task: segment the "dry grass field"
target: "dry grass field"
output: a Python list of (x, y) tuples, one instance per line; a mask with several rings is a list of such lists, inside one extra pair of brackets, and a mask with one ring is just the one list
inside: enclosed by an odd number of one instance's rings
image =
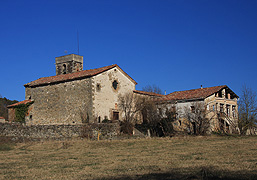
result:
[(165, 138), (139, 139), (117, 140), (109, 141), (111, 140), (94, 141), (77, 139), (64, 141), (29, 142), (12, 144), (4, 142), (0, 143), (0, 179), (114, 179), (118, 180), (125, 179), (257, 179), (257, 137), (236, 137), (226, 136), (222, 137), (212, 136), (210, 137), (187, 137)]

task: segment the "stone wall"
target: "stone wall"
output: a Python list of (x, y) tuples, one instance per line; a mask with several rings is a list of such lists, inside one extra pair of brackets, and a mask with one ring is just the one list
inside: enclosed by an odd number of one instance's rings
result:
[(34, 101), (33, 108), (28, 112), (26, 120), (26, 124), (30, 125), (37, 124), (81, 124), (83, 119), (82, 114), (85, 118), (87, 115), (89, 119), (93, 119), (92, 108), (92, 82), (91, 78), (85, 78), (71, 81), (48, 85), (38, 86), (29, 88), (26, 92), (26, 97), (30, 97)]
[(0, 123), (0, 136), (17, 137), (22, 137), (30, 139), (56, 139), (67, 138), (80, 137), (84, 137), (92, 139), (97, 139), (98, 133), (100, 134), (100, 139), (114, 139), (118, 135), (120, 131), (120, 127), (118, 123), (113, 123), (105, 124), (107, 123), (98, 124), (76, 125), (34, 125), (28, 126), (16, 123)]

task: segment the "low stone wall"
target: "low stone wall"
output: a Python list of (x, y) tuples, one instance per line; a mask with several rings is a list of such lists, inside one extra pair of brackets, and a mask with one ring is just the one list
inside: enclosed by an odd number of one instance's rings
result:
[(77, 137), (84, 137), (92, 139), (97, 139), (97, 138), (99, 134), (100, 139), (114, 139), (118, 135), (120, 131), (120, 127), (118, 123), (106, 123), (96, 124), (74, 125), (34, 125), (28, 126), (20, 124), (12, 123), (0, 123), (0, 136), (19, 137), (29, 138), (36, 139), (57, 139)]

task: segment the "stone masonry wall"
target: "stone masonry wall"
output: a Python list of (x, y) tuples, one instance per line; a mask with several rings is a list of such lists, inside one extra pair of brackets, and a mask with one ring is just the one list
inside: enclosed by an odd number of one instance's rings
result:
[(84, 117), (89, 116), (89, 119), (92, 119), (92, 81), (90, 77), (85, 79), (77, 80), (42, 86), (33, 87), (26, 91), (26, 97), (32, 96), (30, 97), (34, 102), (33, 107), (29, 112), (26, 119), (26, 124), (30, 125), (33, 124), (82, 124), (82, 114)]
[(83, 137), (87, 137), (93, 139), (97, 139), (98, 131), (100, 132), (100, 138), (103, 139), (113, 139), (118, 135), (120, 131), (120, 127), (119, 124), (115, 123), (105, 124), (97, 124), (75, 125), (34, 125), (28, 126), (20, 124), (10, 123), (0, 123), (0, 136), (17, 137), (31, 138), (34, 139), (34, 138), (39, 139), (58, 139), (62, 138)]

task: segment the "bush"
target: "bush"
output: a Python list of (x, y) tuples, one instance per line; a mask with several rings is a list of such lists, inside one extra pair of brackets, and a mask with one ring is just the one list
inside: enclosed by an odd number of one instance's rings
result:
[(121, 122), (121, 130), (120, 130), (122, 133), (132, 135), (133, 133), (133, 126), (134, 128), (133, 124), (127, 121), (123, 121), (125, 122)]

